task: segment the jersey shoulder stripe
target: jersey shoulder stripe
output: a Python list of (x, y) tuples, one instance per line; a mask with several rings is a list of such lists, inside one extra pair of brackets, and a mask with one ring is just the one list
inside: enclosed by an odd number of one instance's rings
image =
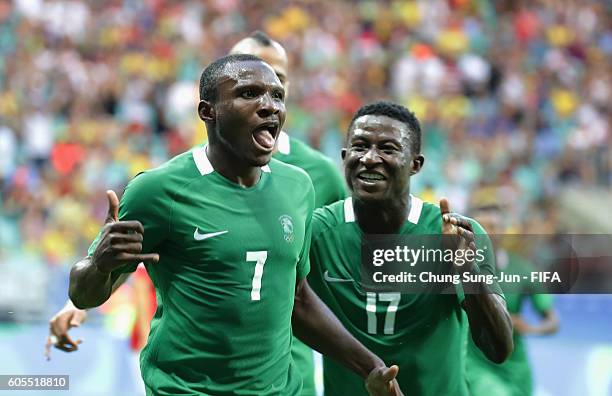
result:
[[(313, 219), (313, 240), (328, 231), (335, 228), (342, 227), (344, 224), (355, 223), (355, 216), (352, 196), (343, 200), (316, 210)], [(410, 195), (411, 207), (406, 220), (414, 224), (420, 224), (425, 216), (430, 214), (435, 206), (430, 204), (424, 203), (420, 198)]]

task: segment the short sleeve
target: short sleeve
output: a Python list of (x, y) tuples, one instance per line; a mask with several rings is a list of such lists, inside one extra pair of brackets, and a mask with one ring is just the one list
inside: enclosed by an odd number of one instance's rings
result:
[(312, 182), (310, 182), (310, 188), (308, 194), (307, 202), (308, 208), (304, 241), (301, 251), (299, 260), (297, 266), (297, 279), (305, 279), (310, 271), (310, 249), (312, 237), (312, 222), (314, 207), (314, 190), (312, 186)]
[(320, 241), (318, 237), (326, 227), (323, 218), (324, 208), (319, 208), (314, 211), (312, 222), (312, 239), (310, 249), (310, 263), (311, 269), (308, 277), (308, 281), (313, 290), (320, 290), (323, 284), (322, 276), (324, 263), (319, 257), (320, 253), (318, 249)]
[[(144, 229), (142, 254), (156, 252), (156, 248), (167, 235), (169, 230), (169, 221), (170, 211), (168, 203), (169, 199), (165, 196), (163, 188), (163, 182), (158, 180), (155, 174), (146, 172), (137, 175), (128, 185), (124, 191), (120, 201), (119, 212), (119, 221), (128, 221), (135, 220), (140, 221)], [(119, 268), (112, 272), (123, 273), (135, 272), (138, 263), (132, 263)], [(98, 243), (102, 233), (102, 229), (100, 231), (88, 249), (88, 256), (92, 255)]]

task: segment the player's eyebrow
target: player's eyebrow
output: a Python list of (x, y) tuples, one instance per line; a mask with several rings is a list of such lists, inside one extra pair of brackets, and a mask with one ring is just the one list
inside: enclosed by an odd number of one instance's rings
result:
[(353, 132), (349, 140), (350, 142), (359, 141), (364, 141), (366, 140), (364, 136), (362, 134), (358, 135), (354, 135), (356, 134)]
[(384, 139), (378, 142), (379, 145), (389, 144), (393, 144), (397, 145), (401, 147), (402, 145), (401, 141), (395, 138), (386, 138), (388, 139)]
[(234, 85), (233, 89), (237, 90), (250, 89), (264, 90), (269, 89), (275, 93), (282, 93), (284, 96), (284, 89), (282, 85), (274, 84), (267, 84), (261, 81), (255, 80), (256, 81), (243, 82), (239, 81)]
[(254, 81), (243, 82), (239, 81), (237, 81), (233, 88), (235, 89), (254, 88), (264, 89), (265, 85), (261, 82), (256, 80)]

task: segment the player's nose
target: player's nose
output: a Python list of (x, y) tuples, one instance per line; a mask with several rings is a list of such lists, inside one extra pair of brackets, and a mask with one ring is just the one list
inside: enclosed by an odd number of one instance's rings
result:
[(279, 101), (274, 100), (270, 93), (265, 93), (261, 98), (259, 102), (259, 108), (257, 111), (258, 115), (262, 118), (266, 118), (272, 115), (277, 114), (280, 112), (282, 105)]
[(370, 147), (360, 158), (360, 163), (369, 168), (370, 168), (382, 162), (381, 158), (377, 151), (375, 147)]

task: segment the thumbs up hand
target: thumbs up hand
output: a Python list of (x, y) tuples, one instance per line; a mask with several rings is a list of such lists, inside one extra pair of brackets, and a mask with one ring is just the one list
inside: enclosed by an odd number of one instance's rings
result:
[[(476, 251), (475, 234), (471, 222), (466, 218), (456, 213), (451, 213), (448, 199), (442, 198), (439, 203), (442, 219), (442, 233), (445, 246), (457, 252), (471, 250)], [(456, 269), (460, 272), (471, 270), (471, 260), (455, 260), (454, 264)], [(461, 257), (465, 257), (464, 253)], [(463, 265), (467, 263), (469, 265)]]
[(141, 254), (144, 231), (142, 224), (138, 221), (119, 221), (118, 217), (119, 207), (119, 201), (114, 191), (110, 190), (106, 192), (109, 205), (108, 212), (100, 239), (92, 255), (92, 262), (100, 272), (107, 274), (118, 268), (127, 264), (143, 262), (159, 262), (159, 254), (155, 253)]

